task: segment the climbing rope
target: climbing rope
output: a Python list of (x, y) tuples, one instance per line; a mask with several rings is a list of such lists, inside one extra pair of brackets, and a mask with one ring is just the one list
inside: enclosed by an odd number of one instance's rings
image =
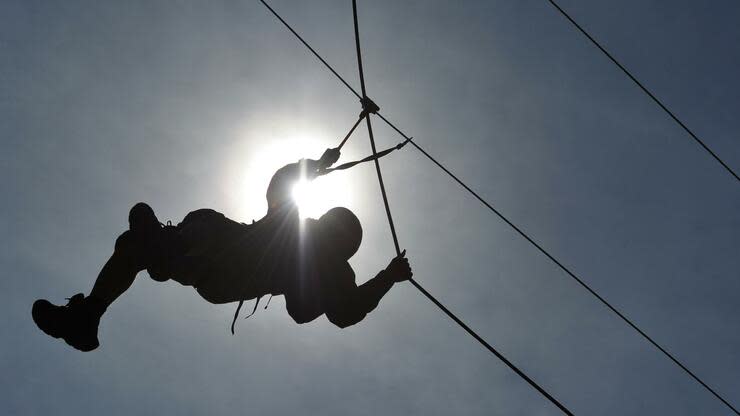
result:
[[(568, 409), (513, 364), (455, 315), (425, 289), (414, 279), (410, 277), (409, 281), (423, 294), (480, 343), (551, 402), (567, 415), (573, 415)], [(378, 157), (375, 157), (374, 162), (381, 192), (397, 256), (401, 256), (401, 252), (385, 188), (379, 163)], [(358, 67), (362, 96), (363, 106), (367, 99), (366, 89), (362, 62), (356, 0), (352, 0), (355, 38)], [(372, 150), (374, 156), (378, 155), (374, 139), (370, 117), (366, 117), (369, 138)], [(407, 138), (403, 145), (412, 139)]]
[(363, 109), (359, 115), (358, 119), (349, 131), (336, 149), (341, 151), (341, 149), (350, 137), (362, 120), (366, 118), (370, 114), (376, 114), (380, 109), (373, 101), (366, 97), (365, 97), (360, 100)]
[[(739, 415), (740, 413), (683, 364), (595, 291), (574, 273), (536, 242), (526, 233), (506, 217), (441, 163), (396, 126), (382, 114), (377, 112), (377, 116), (407, 141), (403, 143), (410, 143), (425, 156), (480, 202), (519, 234), (598, 300), (625, 322), (662, 353), (721, 401)], [(411, 283), (450, 317), (490, 351), (526, 380), (567, 414), (572, 414), (515, 367), (438, 301), (414, 280), (410, 279)], [(360, 79), (363, 91), (362, 96), (322, 57), (264, 0), (259, 0), (304, 46), (358, 98), (366, 97), (359, 48), (359, 41), (356, 24), (355, 29), (356, 41), (358, 52), (358, 64), (360, 64)], [(399, 252), (399, 247), (383, 184), (378, 162), (376, 157), (376, 166), (387, 215), (397, 253)], [(372, 137), (370, 122), (368, 117), (368, 126), (371, 137), (371, 144), (374, 148), (374, 141)], [(356, 16), (355, 4), (353, 0), (353, 10)], [(669, 113), (678, 122), (686, 129), (681, 122)], [(690, 135), (698, 140), (690, 131)], [(730, 169), (720, 161), (728, 170)]]

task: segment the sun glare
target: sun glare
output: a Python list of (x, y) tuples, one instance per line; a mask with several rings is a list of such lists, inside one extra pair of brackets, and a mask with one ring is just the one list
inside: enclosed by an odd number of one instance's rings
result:
[[(264, 194), (270, 179), (275, 171), (286, 164), (297, 162), (300, 158), (319, 158), (326, 147), (326, 143), (304, 136), (295, 136), (289, 139), (276, 139), (261, 145), (258, 151), (253, 151), (251, 156), (241, 168), (243, 181), (238, 188), (242, 191), (234, 195), (239, 202), (236, 211), (246, 218), (259, 218), (265, 211)], [(320, 177), (310, 181), (304, 179), (297, 182), (292, 190), (293, 197), (298, 207), (301, 218), (317, 218), (330, 209), (337, 206), (350, 206), (352, 199), (352, 189), (347, 176), (339, 173)]]
[(338, 176), (332, 177), (320, 177), (311, 181), (303, 179), (297, 182), (294, 187), (292, 193), (294, 199), (299, 209), (299, 214), (301, 218), (318, 218), (331, 208), (338, 206), (346, 206), (350, 205), (351, 199), (351, 189), (348, 185), (347, 180)]

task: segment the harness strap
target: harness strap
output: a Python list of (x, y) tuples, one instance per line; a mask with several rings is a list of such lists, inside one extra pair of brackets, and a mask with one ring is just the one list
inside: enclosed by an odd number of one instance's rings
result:
[(402, 148), (413, 138), (409, 138), (395, 146), (382, 151), (359, 160), (348, 162), (332, 168), (323, 169), (318, 172), (318, 176), (321, 176), (337, 170), (345, 170), (355, 166), (361, 163), (372, 161), (379, 159), (391, 153)]
[[(233, 336), (235, 334), (235, 330), (234, 330), (237, 319), (241, 308), (244, 302), (244, 300), (240, 300), (238, 305), (233, 318), (231, 326), (231, 332)], [(251, 313), (244, 318), (246, 319), (252, 316), (256, 311), (260, 301), (263, 296), (259, 296), (256, 300), (254, 307)], [(269, 302), (268, 300), (268, 304), (269, 306)]]
[(244, 300), (240, 300), (234, 315), (231, 326), (231, 332), (233, 336), (235, 333), (235, 329), (234, 331), (236, 321), (238, 317), (240, 310), (244, 302)]

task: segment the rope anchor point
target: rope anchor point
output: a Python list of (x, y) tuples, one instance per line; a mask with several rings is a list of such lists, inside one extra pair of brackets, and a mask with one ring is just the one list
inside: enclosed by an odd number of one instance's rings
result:
[(380, 109), (378, 105), (372, 100), (369, 97), (365, 96), (359, 100), (361, 104), (363, 109), (361, 114), (365, 115), (370, 114), (377, 114), (377, 112), (381, 110)]

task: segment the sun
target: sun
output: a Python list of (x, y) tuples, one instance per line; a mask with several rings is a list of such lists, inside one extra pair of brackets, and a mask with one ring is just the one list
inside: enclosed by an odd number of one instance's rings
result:
[(349, 204), (350, 200), (349, 195), (349, 188), (346, 183), (342, 183), (342, 179), (336, 176), (332, 177), (321, 177), (311, 180), (301, 179), (293, 186), (292, 195), (299, 210), (299, 214), (301, 218), (317, 218), (330, 209), (337, 206), (345, 206)]
[(317, 208), (321, 201), (320, 191), (317, 190), (318, 186), (311, 181), (304, 179), (300, 179), (293, 187), (292, 192), (292, 196), (299, 209), (300, 214), (302, 218), (309, 217), (311, 212), (314, 216), (321, 209)]
[[(236, 149), (230, 168), (226, 172), (225, 178), (236, 178), (225, 181), (225, 186), (235, 217), (250, 219), (257, 219), (264, 215), (266, 208), (265, 193), (270, 179), (276, 170), (287, 164), (296, 162), (302, 158), (318, 159), (326, 148), (336, 144), (331, 140), (322, 138), (323, 134), (287, 134), (257, 143), (251, 142), (248, 149)], [(317, 218), (330, 209), (337, 206), (351, 207), (353, 199), (353, 187), (349, 176), (344, 172), (338, 172), (310, 180), (304, 179), (296, 182), (292, 194), (301, 218)], [(268, 134), (259, 134), (255, 132), (251, 136), (271, 136)], [(245, 160), (239, 157), (245, 153), (250, 154)]]

